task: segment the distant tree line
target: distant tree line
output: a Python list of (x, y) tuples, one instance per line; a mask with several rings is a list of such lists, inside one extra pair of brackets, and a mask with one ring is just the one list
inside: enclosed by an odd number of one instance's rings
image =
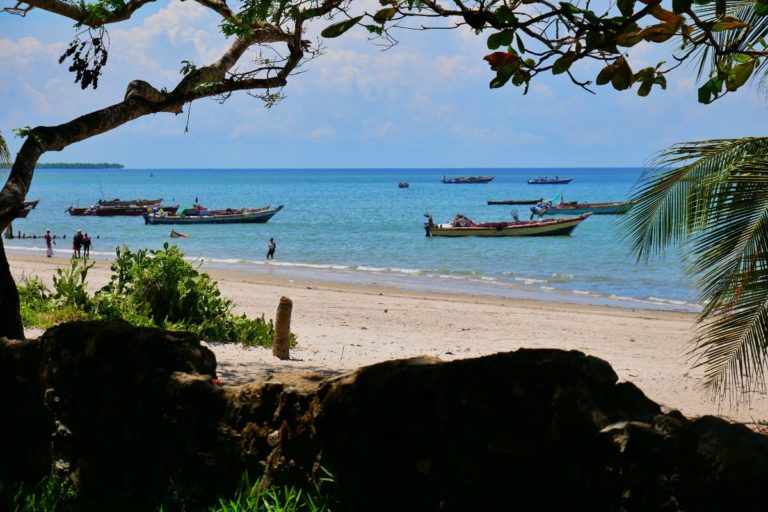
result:
[[(114, 163), (85, 163), (75, 162), (73, 163), (37, 163), (34, 168), (49, 169), (53, 168), (58, 169), (119, 169), (124, 168), (124, 164)], [(0, 163), (0, 168), (10, 169), (11, 164), (9, 163)]]

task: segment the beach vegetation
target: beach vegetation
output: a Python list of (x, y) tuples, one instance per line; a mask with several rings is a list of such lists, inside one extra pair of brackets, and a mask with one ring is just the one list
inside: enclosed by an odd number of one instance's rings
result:
[[(158, 512), (185, 512), (193, 510), (199, 510), (207, 512), (327, 512), (343, 509), (336, 495), (334, 478), (326, 471), (325, 475), (316, 483), (305, 488), (291, 485), (277, 486), (265, 486), (261, 479), (251, 480), (246, 473), (242, 478), (239, 486), (232, 496), (218, 498), (215, 505), (202, 508), (190, 505), (183, 491), (171, 485), (165, 498), (161, 499), (161, 504), (153, 508)], [(64, 481), (49, 476), (34, 486), (23, 484), (10, 485), (0, 482), (0, 509), (15, 512), (75, 512), (78, 508), (77, 494), (75, 488)]]
[[(130, 251), (127, 247), (118, 248), (111, 269), (113, 273), (108, 284), (92, 294), (88, 290), (87, 275), (94, 263), (73, 258), (68, 266), (58, 269), (53, 279), (53, 291), (38, 279), (26, 279), (19, 287), (22, 317), (25, 325), (46, 328), (61, 322), (87, 319), (110, 320), (120, 319), (139, 326), (191, 331), (208, 341), (235, 342), (250, 346), (271, 346), (274, 333), (274, 323), (262, 315), (254, 319), (234, 312), (234, 303), (222, 296), (217, 284), (208, 274), (200, 272), (193, 264), (186, 260), (178, 247), (165, 244), (163, 249)], [(291, 344), (296, 345), (296, 335), (291, 333)]]
[(634, 198), (638, 201), (625, 221), (626, 235), (635, 254), (642, 260), (657, 256), (671, 246), (681, 247), (687, 272), (697, 280), (703, 307), (690, 351), (695, 366), (704, 368), (704, 383), (711, 392), (718, 396), (742, 390), (752, 390), (765, 384), (765, 369), (768, 362), (768, 211), (768, 137), (750, 137), (741, 139), (708, 140), (678, 144), (660, 153), (653, 166), (646, 170)]
[(74, 488), (66, 482), (52, 477), (44, 478), (39, 484), (33, 486), (24, 484), (10, 485), (0, 482), (0, 509), (12, 512), (76, 512), (76, 494)]

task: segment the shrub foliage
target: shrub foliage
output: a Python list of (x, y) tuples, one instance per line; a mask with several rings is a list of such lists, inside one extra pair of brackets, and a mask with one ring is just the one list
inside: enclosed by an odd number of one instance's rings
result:
[[(109, 284), (92, 295), (88, 293), (87, 274), (93, 263), (82, 260), (73, 259), (69, 267), (57, 269), (52, 292), (40, 279), (25, 279), (19, 287), (23, 325), (46, 328), (64, 321), (91, 319), (111, 320), (120, 319), (142, 326), (191, 331), (208, 341), (227, 342), (238, 342), (248, 345), (271, 346), (274, 329), (273, 321), (264, 319), (264, 314), (254, 319), (233, 313), (234, 303), (222, 296), (216, 282), (185, 259), (179, 248), (166, 243), (161, 251), (143, 249), (133, 252), (126, 247), (118, 248), (111, 269), (113, 273)], [(295, 335), (291, 334), (291, 342), (295, 345)]]

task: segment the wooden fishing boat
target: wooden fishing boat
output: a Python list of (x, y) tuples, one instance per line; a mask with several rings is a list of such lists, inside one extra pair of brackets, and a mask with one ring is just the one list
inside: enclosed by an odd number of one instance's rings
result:
[(113, 199), (109, 200), (102, 199), (97, 202), (97, 206), (139, 206), (150, 207), (158, 205), (162, 202), (163, 198), (151, 199), (141, 199), (121, 200), (118, 198)]
[(488, 200), (487, 203), (489, 205), (526, 205), (539, 204), (543, 202), (545, 198), (539, 198), (535, 199), (525, 199), (517, 200), (513, 199), (503, 200)]
[(87, 208), (71, 207), (67, 210), (72, 216), (98, 216), (102, 217), (121, 216), (140, 216), (148, 211), (148, 209), (152, 210), (157, 209), (172, 214), (176, 213), (180, 205), (161, 205), (157, 204), (152, 206), (129, 205), (123, 206), (109, 206), (95, 205)]
[(628, 212), (635, 203), (634, 201), (620, 202), (581, 203), (574, 201), (559, 203), (549, 207), (545, 207), (545, 213), (550, 215), (567, 214), (582, 214), (586, 213), (603, 214), (624, 214)]
[(283, 208), (283, 204), (273, 208), (270, 206), (259, 208), (249, 208), (218, 210), (204, 210), (186, 209), (178, 214), (170, 214), (163, 212), (145, 212), (143, 216), (146, 224), (214, 224), (237, 223), (265, 223), (279, 211)]
[(557, 176), (553, 178), (549, 177), (542, 177), (530, 179), (527, 180), (528, 184), (567, 184), (571, 182), (573, 178), (560, 178)]
[(174, 230), (171, 230), (170, 235), (171, 238), (188, 238), (189, 236), (190, 235), (183, 234), (178, 232)]
[(468, 184), (487, 183), (493, 180), (496, 176), (479, 176), (461, 177), (447, 178), (443, 175), (442, 183), (447, 184)]
[(428, 214), (428, 222), (424, 225), (427, 236), (459, 237), (470, 236), (495, 237), (520, 236), (547, 236), (570, 235), (578, 225), (592, 214), (588, 213), (574, 217), (525, 221), (477, 223), (459, 213), (451, 223), (439, 224), (434, 224)]

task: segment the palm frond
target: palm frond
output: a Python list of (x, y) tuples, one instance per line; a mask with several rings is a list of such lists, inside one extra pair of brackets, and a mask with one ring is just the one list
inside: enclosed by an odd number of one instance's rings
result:
[(698, 279), (701, 300), (706, 304), (700, 316), (691, 354), (697, 365), (705, 366), (705, 384), (713, 393), (721, 394), (764, 385), (764, 373), (768, 359), (768, 137), (691, 142), (674, 146), (658, 155), (653, 168), (645, 170), (633, 199), (638, 202), (624, 221), (625, 239), (639, 259), (647, 258), (673, 245), (681, 245), (685, 248), (687, 272)]
[(0, 164), (9, 164), (10, 162), (11, 156), (5, 140), (0, 131)]

